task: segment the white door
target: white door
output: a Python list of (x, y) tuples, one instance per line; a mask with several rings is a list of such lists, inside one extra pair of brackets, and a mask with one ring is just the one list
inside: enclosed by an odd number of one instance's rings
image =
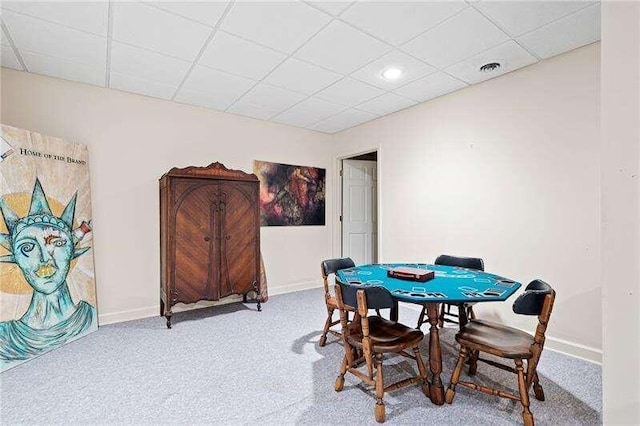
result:
[(377, 162), (373, 161), (353, 160), (343, 160), (342, 193), (342, 257), (351, 257), (357, 265), (377, 263), (377, 214), (376, 209), (377, 179)]

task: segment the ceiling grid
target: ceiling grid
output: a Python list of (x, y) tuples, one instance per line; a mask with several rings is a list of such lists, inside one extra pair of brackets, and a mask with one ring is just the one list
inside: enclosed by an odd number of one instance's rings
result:
[(231, 0), (227, 5), (224, 11), (219, 19), (216, 23), (213, 29), (201, 49), (193, 63), (192, 63), (184, 77), (176, 89), (176, 90), (170, 100), (175, 100), (178, 93), (191, 73), (216, 33), (219, 29), (222, 22), (229, 12), (235, 1)]
[[(501, 75), (600, 40), (600, 2), (596, 1), (525, 1), (511, 2), (487, 0), (417, 1), (308, 1), (250, 2), (243, 0), (202, 2), (154, 1), (130, 2), (106, 1), (86, 2), (35, 2), (3, 1), (1, 5), (2, 47), (1, 66), (198, 106), (329, 133), (334, 133)], [(400, 69), (397, 80), (387, 80), (381, 75), (391, 67)], [(498, 63), (487, 73), (479, 69), (489, 63)]]
[(105, 83), (105, 87), (110, 87), (111, 58), (111, 49), (113, 29), (113, 5), (111, 0), (109, 0), (108, 3), (107, 18), (108, 16), (107, 29), (107, 35), (106, 64)]

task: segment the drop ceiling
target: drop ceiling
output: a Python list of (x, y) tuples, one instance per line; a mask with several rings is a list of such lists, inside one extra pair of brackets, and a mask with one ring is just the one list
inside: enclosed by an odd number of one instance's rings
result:
[[(328, 133), (334, 133), (600, 40), (600, 3), (591, 1), (318, 1), (116, 2), (1, 2), (2, 37), (1, 66), (300, 127)], [(402, 69), (403, 75), (395, 81), (384, 80), (382, 72), (392, 66)], [(497, 71), (482, 73), (478, 68), (492, 61), (501, 64)]]

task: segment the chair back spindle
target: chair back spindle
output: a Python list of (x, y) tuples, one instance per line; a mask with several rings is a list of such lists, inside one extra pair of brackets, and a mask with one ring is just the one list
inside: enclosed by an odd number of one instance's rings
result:
[(338, 270), (355, 267), (355, 264), (351, 258), (338, 258), (336, 259), (329, 259), (321, 262), (321, 272), (325, 296), (325, 302), (327, 309), (327, 317), (319, 342), (319, 346), (324, 346), (326, 343), (328, 332), (342, 339), (342, 334), (339, 332), (330, 328), (340, 323), (340, 320), (333, 320), (333, 312), (338, 307), (338, 303), (335, 297), (331, 294), (329, 284), (329, 276), (336, 273)]

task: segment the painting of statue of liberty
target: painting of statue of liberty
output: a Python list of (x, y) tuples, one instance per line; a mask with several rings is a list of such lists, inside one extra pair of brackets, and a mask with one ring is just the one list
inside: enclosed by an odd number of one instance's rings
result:
[[(59, 347), (97, 329), (97, 315), (95, 305), (95, 284), (93, 278), (93, 260), (90, 254), (91, 227), (84, 193), (82, 198), (84, 220), (77, 219), (78, 189), (64, 200), (48, 196), (42, 182), (45, 178), (57, 194), (68, 192), (55, 185), (72, 187), (69, 176), (80, 176), (89, 172), (78, 169), (87, 164), (77, 146), (68, 147), (61, 140), (3, 126), (3, 138), (9, 140), (6, 133), (12, 134), (18, 146), (13, 145), (14, 154), (0, 165), (1, 188), (0, 209), (3, 219), (0, 225), (0, 280), (0, 294), (4, 317), (0, 323), (0, 372)], [(24, 179), (30, 179), (31, 190), (10, 192), (8, 186), (24, 188)], [(81, 256), (90, 256), (90, 261), (81, 263)], [(26, 170), (32, 170), (36, 176), (24, 175)], [(82, 188), (85, 183), (81, 180), (75, 183)], [(68, 167), (68, 177), (62, 172)], [(20, 146), (20, 142), (25, 142), (26, 146)], [(10, 314), (5, 318), (7, 309)]]

